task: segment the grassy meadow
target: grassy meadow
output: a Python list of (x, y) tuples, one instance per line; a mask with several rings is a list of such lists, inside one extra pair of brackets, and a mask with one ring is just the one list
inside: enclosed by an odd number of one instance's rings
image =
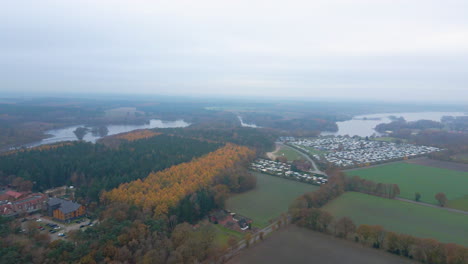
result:
[(338, 218), (345, 216), (349, 217), (358, 225), (362, 224), (379, 225), (383, 226), (386, 230), (413, 235), (414, 236), (424, 238), (433, 238), (446, 243), (452, 242), (466, 246), (468, 246), (468, 215), (459, 213), (452, 212), (442, 209), (414, 204), (406, 202), (378, 197), (360, 193), (352, 192), (348, 192), (327, 204), (323, 209), (328, 211)]
[(215, 224), (217, 225), (214, 225), (216, 229), (216, 233), (215, 240), (218, 245), (224, 246), (228, 246), (228, 240), (232, 237), (238, 240), (242, 239), (243, 238), (245, 234), (232, 230), (223, 226), (219, 224)]
[(268, 225), (270, 220), (275, 218), (287, 211), (290, 204), (294, 199), (307, 192), (311, 192), (318, 189), (318, 187), (313, 185), (298, 182), (264, 174), (253, 172), (253, 173), (257, 178), (257, 187), (250, 191), (234, 195), (227, 200), (226, 204), (226, 208), (232, 211), (253, 219), (254, 220), (253, 225), (257, 227), (264, 227)]
[(309, 150), (310, 155), (311, 154), (324, 155), (328, 152), (320, 150), (310, 147), (306, 146), (304, 146), (302, 147), (306, 149)]
[(288, 161), (300, 160), (305, 158), (299, 153), (295, 150), (285, 146), (281, 146), (279, 150), (273, 154), (278, 157), (283, 156), (284, 158), (285, 156)]
[(467, 211), (468, 211), (468, 195), (465, 196), (461, 198), (450, 200), (449, 201), (447, 205), (448, 207), (460, 210)]
[[(347, 171), (346, 175), (357, 175), (362, 178), (384, 183), (394, 183), (399, 185), (400, 189), (400, 197), (408, 199), (414, 200), (416, 191), (421, 194), (421, 202), (433, 204), (437, 204), (437, 200), (434, 197), (437, 192), (444, 192), (449, 200), (456, 200), (465, 197), (468, 193), (468, 172), (464, 172), (452, 170), (401, 162), (373, 167)], [(463, 199), (460, 203), (467, 202), (464, 206), (468, 207), (468, 199)]]

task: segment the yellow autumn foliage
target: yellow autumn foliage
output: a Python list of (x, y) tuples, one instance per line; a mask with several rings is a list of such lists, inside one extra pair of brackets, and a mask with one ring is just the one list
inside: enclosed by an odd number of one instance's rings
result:
[(241, 162), (250, 159), (255, 153), (249, 148), (232, 144), (228, 144), (223, 147), (202, 157), (195, 159), (190, 162), (180, 164), (159, 172), (149, 174), (147, 178), (143, 180), (138, 180), (120, 185), (119, 187), (103, 194), (101, 198), (104, 203), (117, 202), (132, 204), (139, 206), (145, 211), (152, 211), (156, 217), (166, 214), (170, 208), (175, 206), (186, 196), (197, 191), (198, 189), (210, 186), (212, 184), (215, 177), (227, 169), (232, 168)]
[(133, 141), (141, 139), (153, 137), (159, 135), (163, 134), (162, 133), (158, 133), (150, 130), (145, 129), (143, 130), (137, 130), (130, 132), (126, 133), (118, 134), (112, 137), (129, 141)]

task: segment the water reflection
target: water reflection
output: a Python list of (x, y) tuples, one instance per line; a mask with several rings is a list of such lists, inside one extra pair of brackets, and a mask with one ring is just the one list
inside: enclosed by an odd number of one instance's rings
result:
[[(139, 129), (164, 128), (169, 128), (186, 127), (191, 124), (182, 120), (170, 121), (164, 121), (155, 119), (151, 119), (149, 123), (142, 125), (111, 125), (107, 126), (108, 131), (106, 135), (113, 135)], [(46, 144), (50, 144), (65, 141), (71, 141), (78, 140), (74, 132), (78, 127), (83, 127), (83, 125), (78, 125), (69, 127), (47, 131), (46, 133), (52, 136), (37, 142), (26, 145), (26, 147), (33, 147)], [(101, 136), (97, 133), (92, 133), (90, 130), (83, 138), (84, 141), (91, 142), (95, 143)]]
[(393, 121), (388, 117), (392, 116), (397, 117), (403, 117), (407, 121), (429, 120), (434, 121), (440, 121), (443, 116), (462, 116), (467, 115), (461, 112), (414, 112), (412, 113), (386, 113), (376, 114), (362, 115), (356, 116), (351, 120), (341, 122), (337, 122), (338, 130), (337, 132), (322, 132), (321, 135), (334, 135), (336, 136), (341, 135), (345, 135), (354, 136), (355, 135), (363, 137), (374, 135), (380, 135), (374, 128), (379, 124), (384, 123), (389, 123)]

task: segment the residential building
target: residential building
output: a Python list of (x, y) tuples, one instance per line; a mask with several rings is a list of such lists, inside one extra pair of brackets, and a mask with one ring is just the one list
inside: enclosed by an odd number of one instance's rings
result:
[(30, 194), (20, 193), (13, 191), (8, 191), (0, 196), (0, 215), (7, 216), (15, 216), (22, 213), (31, 213), (42, 210), (46, 208), (47, 196), (41, 193), (34, 193)]
[(70, 221), (86, 214), (86, 210), (85, 206), (75, 202), (58, 198), (50, 198), (48, 202), (48, 214), (54, 218), (61, 221)]

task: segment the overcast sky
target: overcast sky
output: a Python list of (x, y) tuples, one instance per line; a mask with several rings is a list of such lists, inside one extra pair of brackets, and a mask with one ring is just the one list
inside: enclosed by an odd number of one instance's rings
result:
[(334, 98), (393, 100), (468, 101), (468, 0), (318, 0), (300, 1), (216, 0), (168, 1), (148, 0), (10, 0), (0, 4), (0, 92), (110, 92), (151, 94), (282, 96), (317, 99)]

